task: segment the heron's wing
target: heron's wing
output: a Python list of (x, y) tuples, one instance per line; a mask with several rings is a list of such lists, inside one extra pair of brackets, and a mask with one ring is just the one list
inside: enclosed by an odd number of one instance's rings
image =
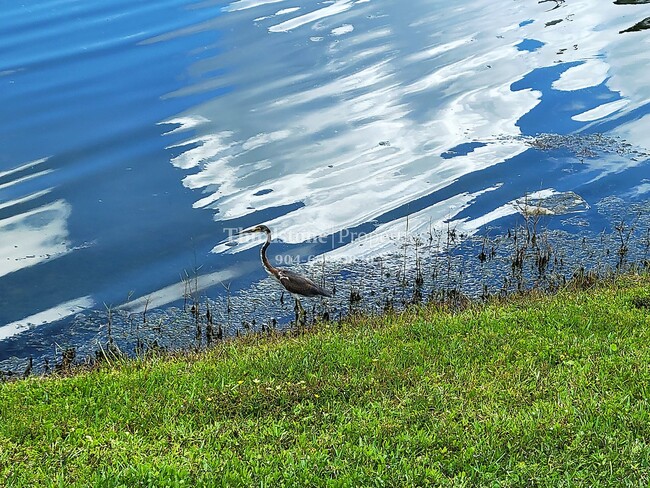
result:
[(329, 292), (319, 286), (309, 279), (292, 271), (284, 269), (278, 269), (278, 277), (281, 283), (289, 293), (310, 297), (321, 295), (324, 296), (332, 296)]

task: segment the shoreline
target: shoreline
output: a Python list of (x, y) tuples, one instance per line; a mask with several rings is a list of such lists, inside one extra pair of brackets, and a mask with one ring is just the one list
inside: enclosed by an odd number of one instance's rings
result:
[(324, 323), (297, 334), (250, 335), (219, 343), (205, 352), (122, 360), (71, 375), (40, 377), (0, 384), (0, 477), (10, 486), (48, 484), (154, 485), (267, 484), (274, 486), (383, 483), (410, 486), (426, 484), (482, 485), (491, 483), (557, 485), (561, 480), (578, 485), (613, 484), (623, 479), (642, 484), (650, 479), (650, 408), (647, 388), (650, 378), (650, 276), (646, 273), (565, 289), (553, 295), (533, 293), (453, 310), (445, 306), (425, 305), (376, 316), (356, 316), (340, 323)]

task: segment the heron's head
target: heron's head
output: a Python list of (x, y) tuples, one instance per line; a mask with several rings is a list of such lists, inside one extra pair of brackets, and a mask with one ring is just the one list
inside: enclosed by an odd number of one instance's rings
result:
[(265, 233), (270, 234), (270, 229), (265, 225), (258, 225), (256, 226), (248, 229), (242, 230), (239, 234), (260, 233)]

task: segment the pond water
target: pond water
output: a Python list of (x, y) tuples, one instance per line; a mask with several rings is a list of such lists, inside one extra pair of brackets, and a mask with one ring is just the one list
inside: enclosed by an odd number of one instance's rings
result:
[[(614, 198), (619, 206), (643, 205), (650, 193), (650, 85), (646, 79), (650, 56), (650, 6), (644, 1), (545, 0), (512, 2), (413, 0), (407, 3), (384, 0), (259, 0), (215, 1), (167, 0), (152, 2), (53, 0), (18, 2), (0, 0), (0, 104), (4, 117), (0, 141), (0, 365), (23, 364), (26, 357), (53, 357), (69, 346), (91, 351), (112, 320), (127, 328), (177, 314), (178, 328), (168, 334), (192, 333), (188, 302), (208, 297), (216, 308), (227, 302), (228, 321), (264, 321), (275, 315), (280, 289), (266, 278), (258, 259), (259, 239), (233, 239), (235, 231), (263, 222), (274, 230), (273, 262), (293, 266), (313, 259), (318, 265), (302, 268), (328, 287), (345, 291), (354, 275), (345, 263), (375, 263), (397, 252), (404, 238), (454, 230), (454, 238), (508, 229), (518, 215), (516, 202), (549, 197), (567, 203), (549, 225), (570, 234), (597, 236), (613, 226), (608, 204)], [(290, 316), (292, 306), (284, 299), (281, 309)]]

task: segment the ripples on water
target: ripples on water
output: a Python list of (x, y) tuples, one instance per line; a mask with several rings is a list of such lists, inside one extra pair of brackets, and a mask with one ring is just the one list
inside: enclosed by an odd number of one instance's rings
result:
[[(232, 245), (230, 230), (264, 222), (277, 232), (276, 252), (327, 263), (328, 277), (342, 288), (361, 285), (344, 281), (346, 261), (372, 259), (397, 252), (406, 229), (409, 238), (452, 227), (468, 237), (490, 226), (505, 229), (514, 221), (512, 203), (528, 195), (573, 192), (586, 202), (577, 219), (551, 220), (549, 225), (565, 232), (598, 234), (612, 224), (597, 204), (612, 196), (631, 203), (647, 200), (650, 86), (643, 81), (650, 56), (650, 34), (643, 28), (650, 6), (578, 1), (517, 2), (496, 8), (494, 2), (411, 1), (408, 6), (384, 0), (190, 2), (175, 0), (139, 4), (114, 0), (107, 2), (42, 1), (35, 5), (4, 2), (0, 31), (0, 101), (5, 118), (0, 135), (0, 359), (53, 353), (57, 346), (90, 343), (105, 322), (105, 306), (127, 317), (145, 306), (161, 314), (187, 292), (182, 277), (193, 276), (194, 291), (221, 303), (229, 292), (262, 317), (289, 313), (250, 299), (264, 283), (253, 240)], [(531, 144), (531, 136), (545, 135), (546, 146)], [(583, 139), (582, 153), (573, 149)]]

